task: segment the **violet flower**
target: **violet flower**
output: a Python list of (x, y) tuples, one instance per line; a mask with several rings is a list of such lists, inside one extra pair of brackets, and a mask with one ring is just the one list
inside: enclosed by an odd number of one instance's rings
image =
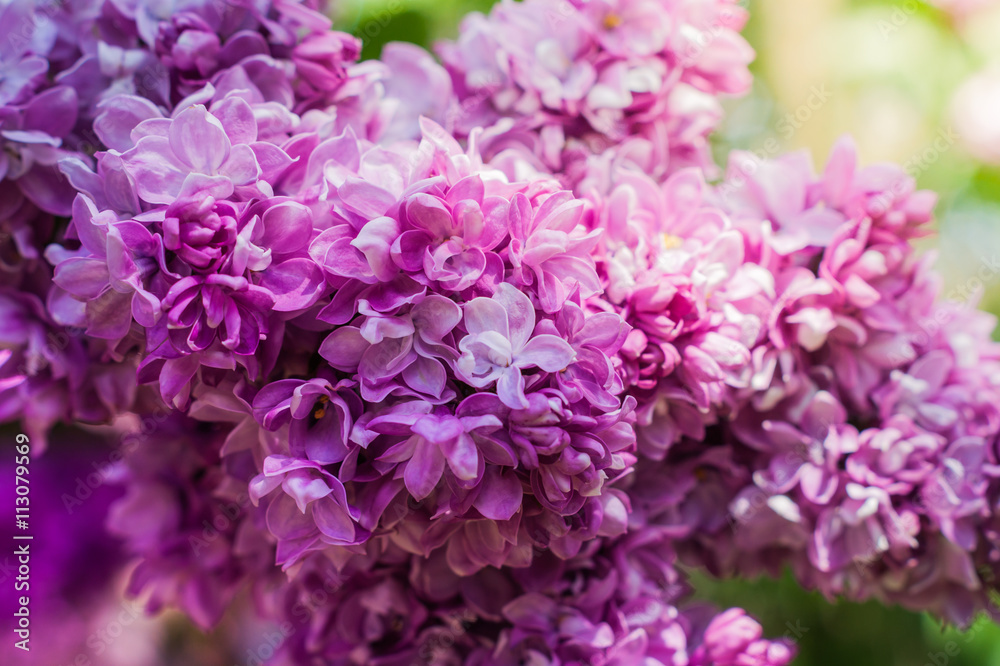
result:
[(526, 408), (528, 404), (525, 394), (526, 380), (523, 370), (536, 367), (546, 372), (558, 372), (564, 369), (574, 360), (575, 354), (572, 348), (564, 339), (548, 334), (532, 335), (535, 323), (534, 307), (525, 295), (507, 283), (500, 285), (492, 298), (480, 297), (469, 302), (464, 308), (464, 322), (469, 335), (461, 339), (459, 346), (462, 354), (456, 365), (464, 380), (479, 388), (496, 384), (498, 397), (510, 408)]

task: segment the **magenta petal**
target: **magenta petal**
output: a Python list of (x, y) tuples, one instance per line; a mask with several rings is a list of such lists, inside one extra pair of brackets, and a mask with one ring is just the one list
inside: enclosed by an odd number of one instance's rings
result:
[(478, 475), (480, 458), (478, 450), (471, 436), (465, 433), (461, 433), (456, 437), (451, 438), (441, 444), (441, 449), (445, 452), (449, 466), (456, 477), (464, 481), (470, 481), (476, 479)]
[(86, 306), (87, 326), (87, 334), (100, 338), (114, 340), (123, 338), (128, 332), (132, 322), (131, 309), (132, 294), (125, 294), (112, 290), (107, 290), (99, 298), (88, 301)]
[(509, 328), (509, 338), (512, 346), (515, 351), (525, 345), (534, 328), (536, 319), (534, 309), (528, 297), (521, 291), (512, 285), (503, 282), (499, 287), (493, 299), (505, 309)]
[(186, 199), (203, 199), (209, 197), (216, 199), (224, 199), (230, 196), (234, 190), (233, 182), (228, 178), (223, 176), (215, 176), (194, 172), (185, 177), (177, 194), (177, 198)]
[(200, 173), (215, 174), (229, 156), (231, 143), (220, 121), (203, 107), (199, 105), (185, 109), (172, 120), (168, 138), (169, 145), (174, 154), (192, 170)]
[(154, 295), (142, 289), (138, 289), (132, 293), (131, 308), (132, 316), (139, 325), (148, 328), (152, 327), (161, 314), (161, 305), (159, 299)]
[(536, 366), (548, 372), (557, 372), (566, 368), (574, 359), (575, 353), (570, 345), (563, 339), (554, 335), (543, 334), (534, 337), (519, 351), (515, 355), (515, 362), (522, 367)]
[(274, 310), (281, 312), (290, 312), (307, 308), (317, 302), (322, 295), (326, 285), (325, 279), (321, 270), (313, 261), (307, 258), (294, 258), (277, 264), (273, 264), (260, 274), (259, 286), (265, 289), (274, 296)]
[(102, 102), (99, 106), (101, 111), (94, 121), (94, 131), (104, 144), (115, 151), (124, 152), (132, 148), (134, 144), (131, 135), (132, 130), (142, 121), (153, 118), (160, 118), (161, 114), (154, 104), (143, 98), (129, 95), (120, 95)]
[(436, 359), (423, 357), (419, 357), (402, 371), (402, 376), (407, 385), (414, 390), (436, 398), (440, 398), (446, 386), (447, 374), (443, 364)]
[(219, 173), (230, 179), (235, 186), (249, 185), (260, 179), (262, 171), (257, 161), (254, 151), (249, 145), (239, 144), (232, 147), (229, 157), (221, 167)]
[(180, 408), (186, 403), (191, 381), (201, 365), (197, 356), (188, 356), (175, 359), (168, 359), (161, 370), (159, 381), (161, 395), (166, 402)]
[(436, 294), (430, 294), (414, 307), (411, 314), (415, 329), (420, 332), (421, 336), (429, 340), (440, 341), (460, 323), (462, 316), (462, 309), (452, 300)]
[(448, 190), (446, 197), (447, 202), (454, 207), (459, 201), (468, 200), (478, 203), (482, 203), (485, 195), (485, 187), (481, 176), (477, 174), (465, 177)]
[[(94, 201), (99, 209), (105, 210), (109, 207), (105, 193), (105, 184), (103, 179), (81, 160), (75, 157), (68, 157), (60, 160), (58, 164), (61, 172), (75, 189), (83, 194), (77, 194), (77, 198), (83, 195)], [(4, 167), (0, 165), (0, 180), (5, 175)], [(0, 156), (0, 163), (7, 161), (6, 156)], [(74, 217), (77, 203), (74, 200)], [(6, 217), (1, 210), (0, 215)]]
[(275, 185), (287, 168), (295, 162), (285, 151), (273, 144), (261, 141), (250, 144), (252, 151), (261, 170), (261, 178)]
[(439, 481), (444, 470), (446, 460), (439, 447), (420, 437), (412, 457), (408, 462), (404, 471), (404, 482), (411, 495), (418, 500), (426, 498), (433, 490)]
[(476, 335), (484, 332), (493, 331), (500, 333), (504, 338), (508, 338), (509, 332), (507, 318), (507, 312), (499, 302), (489, 298), (480, 297), (468, 302), (464, 307), (464, 318), (466, 328), (471, 335)]
[(213, 106), (211, 110), (212, 115), (218, 118), (226, 134), (232, 144), (248, 144), (257, 141), (257, 125), (252, 108), (246, 101), (236, 96), (229, 96)]
[(300, 511), (305, 512), (309, 504), (330, 495), (332, 490), (323, 479), (312, 476), (307, 473), (300, 472), (287, 475), (282, 483), (284, 492), (294, 499)]
[(524, 392), (525, 386), (525, 381), (519, 369), (515, 367), (508, 367), (503, 369), (498, 380), (496, 389), (498, 396), (504, 404), (513, 409), (525, 409), (530, 407)]
[[(333, 464), (343, 461), (350, 452), (345, 442), (346, 435), (344, 431), (345, 425), (337, 415), (332, 416), (328, 415), (321, 419), (304, 435), (306, 455), (312, 460), (326, 464)], [(305, 426), (305, 421), (300, 421), (299, 423)]]
[(289, 421), (291, 417), (288, 409), (294, 389), (301, 384), (301, 380), (287, 379), (272, 382), (262, 387), (253, 400), (253, 414), (256, 420), (269, 430), (275, 430)]
[(513, 470), (502, 470), (492, 466), (488, 466), (481, 484), (481, 490), (475, 501), (474, 505), (484, 517), (494, 520), (508, 520), (514, 516), (521, 507), (523, 495), (522, 483)]
[(557, 615), (557, 606), (555, 601), (548, 597), (538, 593), (528, 593), (507, 604), (503, 609), (503, 614), (505, 618), (517, 626), (542, 632), (550, 631), (551, 620)]
[(180, 162), (174, 157), (167, 137), (149, 136), (139, 140), (135, 147), (123, 154), (122, 158), (126, 170), (131, 176), (136, 185), (137, 192), (142, 199), (150, 203), (159, 204), (167, 204), (172, 202), (179, 192), (190, 167)]
[(65, 137), (70, 133), (76, 123), (79, 104), (76, 91), (68, 86), (57, 86), (39, 94), (25, 108), (22, 129), (42, 131), (54, 137)]
[(280, 494), (269, 506), (266, 515), (267, 528), (272, 534), (280, 539), (292, 539), (305, 537), (315, 532), (316, 524), (301, 512), (290, 497)]
[(352, 177), (347, 179), (339, 188), (338, 193), (345, 205), (352, 211), (369, 219), (373, 219), (383, 216), (396, 201), (396, 197), (387, 191), (369, 182)]
[(109, 285), (109, 276), (107, 264), (98, 259), (83, 257), (74, 257), (62, 262), (56, 267), (53, 278), (53, 282), (72, 294), (85, 299), (93, 299), (98, 297)]
[(392, 217), (379, 217), (366, 223), (351, 244), (365, 255), (373, 274), (382, 282), (391, 280), (398, 270), (392, 261), (390, 251), (394, 240), (399, 234), (398, 224)]
[(56, 166), (45, 166), (36, 164), (33, 168), (18, 179), (17, 183), (23, 194), (31, 200), (36, 206), (49, 213), (60, 216), (69, 216), (72, 211), (73, 202), (76, 194), (68, 180), (59, 170)]
[(407, 202), (406, 209), (409, 222), (419, 229), (425, 230), (435, 237), (440, 238), (445, 238), (453, 234), (453, 222), (451, 213), (440, 200), (427, 194), (420, 193), (415, 195)]
[(335, 541), (352, 544), (355, 540), (355, 526), (347, 510), (331, 498), (327, 500), (317, 502), (313, 506), (313, 517), (320, 532), (327, 537)]
[(325, 359), (335, 368), (350, 372), (356, 371), (363, 355), (370, 345), (362, 336), (359, 328), (351, 326), (338, 328), (329, 335), (320, 346), (319, 353)]
[(261, 473), (251, 480), (248, 487), (248, 493), (251, 500), (256, 507), (260, 499), (272, 492), (282, 484), (282, 478), (279, 476), (271, 476)]

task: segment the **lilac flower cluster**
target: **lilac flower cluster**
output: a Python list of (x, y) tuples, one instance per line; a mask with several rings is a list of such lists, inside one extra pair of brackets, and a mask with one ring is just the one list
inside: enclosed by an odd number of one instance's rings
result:
[[(794, 154), (761, 164), (750, 154), (733, 154), (726, 180), (710, 189), (696, 173), (678, 173), (658, 189), (650, 178), (631, 172), (600, 175), (592, 181), (612, 183), (607, 193), (592, 189), (608, 243), (604, 267), (606, 295), (630, 324), (636, 343), (623, 345), (623, 368), (635, 367), (628, 392), (637, 398), (639, 454), (665, 463), (661, 470), (642, 466), (628, 491), (634, 509), (685, 534), (676, 544), (683, 557), (723, 575), (775, 574), (788, 565), (803, 583), (832, 597), (871, 598), (934, 612), (960, 625), (986, 604), (998, 556), (993, 508), (998, 497), (997, 466), (999, 347), (990, 340), (994, 319), (961, 303), (938, 300), (940, 285), (928, 259), (917, 254), (910, 241), (926, 234), (935, 198), (893, 165), (858, 168), (852, 143), (838, 143), (822, 176), (814, 175), (806, 155)], [(662, 305), (649, 309), (649, 294), (660, 295)]]
[(40, 444), (54, 422), (108, 423), (123, 440), (125, 496), (110, 511), (109, 526), (139, 559), (129, 591), (147, 595), (151, 611), (174, 605), (208, 628), (248, 589), (258, 616), (294, 627), (275, 663), (670, 664), (677, 666), (784, 666), (795, 653), (737, 608), (720, 614), (693, 604), (676, 558), (727, 576), (790, 566), (803, 583), (833, 596), (875, 597), (965, 621), (985, 600), (1000, 552), (997, 528), (1000, 359), (987, 316), (938, 299), (938, 279), (911, 242), (926, 232), (935, 200), (892, 166), (857, 167), (850, 143), (840, 143), (821, 177), (797, 153), (762, 164), (736, 152), (723, 182), (714, 184), (706, 137), (719, 117), (717, 95), (745, 91), (751, 52), (738, 33), (746, 14), (728, 1), (504, 2), (488, 17), (472, 15), (454, 44), (441, 46), (443, 67), (415, 46), (389, 45), (379, 61), (358, 62), (358, 40), (332, 30), (316, 6), (294, 2), (36, 3), (16, 1), (2, 10), (25, 24), (10, 36), (3, 117), (5, 216), (4, 280), (0, 289), (0, 419), (22, 419)]
[[(343, 585), (326, 560), (310, 560), (298, 585), (283, 588), (278, 603), (293, 626), (296, 613), (312, 612), (313, 626), (294, 632), (274, 663), (278, 664), (308, 663), (318, 656), (330, 664), (391, 663), (467, 664), (505, 666), (517, 664), (688, 664), (692, 666), (754, 664), (784, 665), (794, 656), (789, 644), (761, 639), (761, 627), (737, 608), (716, 616), (703, 606), (692, 606), (681, 612), (671, 605), (687, 590), (672, 564), (673, 556), (668, 540), (656, 532), (602, 546), (593, 541), (578, 556), (565, 561), (551, 556), (527, 569), (484, 570), (471, 577), (457, 578), (439, 558), (422, 559), (402, 553), (388, 556), (378, 568), (354, 572)], [(317, 590), (335, 589), (331, 600), (317, 608)]]
[(718, 96), (743, 94), (749, 90), (752, 78), (747, 68), (755, 53), (739, 34), (747, 19), (746, 9), (731, 0), (666, 1), (662, 0), (531, 0), (524, 2), (502, 1), (486, 17), (475, 12), (464, 19), (457, 41), (439, 45), (438, 51), (449, 72), (461, 113), (453, 113), (448, 129), (464, 137), (476, 127), (483, 127), (482, 154), (510, 169), (558, 173), (566, 183), (574, 185), (591, 160), (614, 157), (658, 178), (690, 166), (714, 171), (707, 138), (723, 116)]
[(992, 513), (997, 497), (998, 378), (1000, 349), (989, 337), (996, 320), (961, 303), (937, 300), (940, 280), (908, 241), (925, 234), (935, 197), (914, 189), (913, 181), (893, 165), (858, 168), (851, 143), (838, 143), (822, 176), (814, 176), (803, 155), (791, 155), (748, 173), (748, 156), (734, 156), (728, 180), (717, 191), (720, 204), (737, 224), (764, 219), (768, 221), (754, 251), (774, 278), (774, 299), (748, 365), (738, 412), (728, 416), (724, 444), (746, 462), (749, 476), (730, 502), (733, 532), (717, 541), (716, 562), (723, 569), (745, 571), (772, 568), (779, 551), (805, 583), (833, 596), (874, 597), (920, 609), (929, 608), (962, 625), (985, 601), (998, 556)]
[[(239, 585), (248, 586), (261, 614), (283, 627), (283, 639), (276, 649), (271, 664), (364, 664), (457, 663), (478, 665), (683, 663), (695, 666), (787, 665), (795, 654), (788, 642), (763, 640), (761, 626), (736, 608), (719, 615), (705, 605), (679, 605), (691, 590), (675, 564), (672, 530), (652, 524), (617, 538), (590, 540), (569, 558), (552, 551), (538, 553), (530, 566), (483, 567), (472, 573), (454, 570), (450, 549), (437, 549), (428, 556), (412, 552), (403, 541), (394, 540), (349, 559), (330, 557), (330, 551), (309, 553), (296, 563), (289, 578), (271, 566), (283, 545), (269, 533), (267, 511), (247, 500), (245, 475), (253, 466), (253, 452), (240, 446), (238, 428), (205, 426), (173, 417), (152, 436), (154, 446), (136, 448), (125, 458), (130, 491), (112, 510), (110, 525), (143, 558), (131, 584), (153, 595), (150, 603), (178, 605), (201, 625), (214, 623)], [(221, 448), (224, 460), (212, 455)], [(216, 415), (199, 409), (199, 416)]]

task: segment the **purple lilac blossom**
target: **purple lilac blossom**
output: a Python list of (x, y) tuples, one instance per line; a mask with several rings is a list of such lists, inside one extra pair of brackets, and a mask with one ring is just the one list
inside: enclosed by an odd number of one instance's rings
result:
[[(534, 548), (553, 549), (570, 557), (586, 539), (621, 532), (627, 503), (610, 486), (633, 462), (634, 437), (629, 426), (634, 403), (623, 399), (611, 360), (628, 328), (617, 315), (594, 316), (591, 328), (570, 342), (558, 323), (575, 311), (579, 328), (587, 322), (582, 299), (595, 296), (600, 284), (587, 250), (597, 239), (580, 225), (582, 206), (552, 183), (512, 183), (445, 134), (440, 126), (424, 120), (422, 143), (383, 148), (356, 137), (350, 127), (338, 136), (312, 138), (313, 154), (290, 168), (286, 181), (317, 221), (307, 253), (325, 275), (324, 294), (316, 309), (288, 320), (291, 327), (313, 317), (312, 331), (329, 331), (317, 346), (325, 367), (310, 379), (287, 378), (264, 387), (253, 400), (253, 412), (261, 426), (289, 444), (265, 451), (263, 466), (252, 487), (253, 496), (268, 504), (269, 525), (287, 535), (279, 548), (279, 561), (288, 568), (312, 550), (326, 550), (340, 559), (362, 547), (398, 540), (425, 556), (446, 545), (452, 569), (469, 575), (485, 566), (530, 561)], [(298, 527), (290, 532), (284, 527), (294, 518)]]
[[(593, 542), (574, 559), (543, 558), (528, 569), (486, 569), (471, 577), (456, 577), (441, 558), (424, 559), (402, 552), (386, 551), (379, 566), (368, 565), (352, 571), (345, 583), (325, 559), (313, 557), (304, 563), (299, 581), (278, 586), (272, 593), (279, 618), (298, 628), (281, 648), (275, 663), (293, 665), (317, 660), (340, 665), (421, 663), (502, 666), (517, 664), (686, 664), (690, 666), (787, 665), (795, 654), (787, 642), (761, 639), (761, 627), (737, 608), (718, 615), (700, 605), (678, 606), (690, 590), (673, 564), (674, 556), (662, 532), (652, 528), (638, 535), (604, 544)], [(295, 620), (307, 616), (313, 618), (309, 626)]]
[(213, 627), (244, 590), (262, 620), (295, 620), (278, 663), (661, 664), (696, 666), (785, 666), (794, 653), (737, 608), (718, 614), (692, 604), (674, 557), (722, 576), (773, 572), (787, 564), (805, 587), (932, 611), (960, 625), (986, 602), (999, 562), (1000, 347), (990, 341), (993, 318), (939, 298), (939, 277), (911, 241), (927, 234), (935, 198), (890, 164), (859, 168), (852, 144), (840, 141), (820, 176), (801, 153), (761, 163), (735, 152), (719, 185), (706, 138), (721, 117), (718, 95), (746, 92), (752, 51), (738, 34), (747, 13), (730, 1), (503, 2), (489, 15), (468, 16), (456, 41), (439, 47), (444, 66), (413, 45), (389, 45), (379, 61), (358, 62), (359, 40), (334, 30), (313, 1), (47, 2), (12, 1), (0, 8), (0, 155), (0, 421), (21, 419), (38, 453), (54, 423), (103, 424), (122, 441), (124, 493), (107, 521), (138, 561), (128, 589), (155, 610), (178, 606), (201, 628)]

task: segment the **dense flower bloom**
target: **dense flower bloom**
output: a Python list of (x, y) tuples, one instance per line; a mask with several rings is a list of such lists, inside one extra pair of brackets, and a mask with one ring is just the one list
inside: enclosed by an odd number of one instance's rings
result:
[(939, 279), (912, 241), (927, 234), (935, 198), (891, 164), (859, 167), (850, 141), (837, 143), (821, 175), (798, 152), (765, 162), (737, 151), (718, 185), (706, 138), (721, 116), (718, 96), (746, 91), (751, 50), (738, 34), (747, 13), (729, 0), (504, 0), (487, 16), (468, 16), (456, 41), (439, 47), (444, 66), (413, 45), (388, 45), (381, 60), (360, 62), (357, 38), (334, 31), (313, 1), (142, 0), (50, 3), (12, 0), (0, 14), (0, 421), (20, 419), (37, 453), (55, 422), (95, 424), (120, 439), (122, 462), (112, 470), (126, 491), (109, 511), (108, 525), (138, 560), (128, 589), (155, 610), (177, 606), (203, 628), (214, 626), (245, 589), (257, 618), (291, 625), (274, 663), (540, 665), (786, 666), (795, 653), (737, 608), (720, 614), (691, 603), (675, 558), (724, 576), (790, 568), (802, 583), (830, 595), (882, 599), (965, 623), (987, 599), (1000, 568), (1000, 346), (990, 340), (993, 318), (939, 298)]
[[(831, 595), (871, 596), (917, 608), (930, 608), (958, 623), (968, 622), (976, 605), (984, 603), (985, 583), (975, 572), (990, 540), (990, 504), (999, 470), (994, 445), (1000, 426), (995, 407), (998, 348), (989, 338), (994, 320), (951, 303), (934, 304), (937, 287), (926, 262), (918, 259), (908, 240), (923, 233), (932, 200), (899, 171), (880, 166), (856, 170), (850, 144), (840, 143), (822, 177), (813, 176), (803, 160), (793, 157), (755, 166), (739, 160), (717, 195), (739, 228), (761, 217), (769, 222), (752, 251), (774, 276), (775, 296), (766, 318), (768, 329), (750, 349), (749, 382), (737, 391), (739, 408), (726, 417), (731, 429), (719, 443), (750, 462), (747, 472), (712, 478), (720, 499), (726, 496), (732, 516), (715, 544), (698, 536), (699, 545), (709, 545), (711, 565), (724, 571), (774, 571), (774, 554), (783, 552), (802, 581)], [(911, 587), (919, 577), (928, 586), (921, 592)], [(673, 497), (667, 504), (680, 505), (689, 500)], [(961, 409), (951, 399), (961, 394)]]
[[(570, 558), (588, 538), (621, 533), (628, 501), (609, 487), (633, 462), (634, 437), (629, 427), (635, 402), (623, 399), (612, 359), (628, 328), (617, 315), (583, 310), (584, 298), (595, 298), (600, 285), (588, 248), (597, 238), (580, 225), (580, 205), (551, 182), (513, 183), (442, 133), (441, 127), (424, 120), (421, 144), (381, 147), (359, 138), (348, 127), (338, 136), (312, 140), (313, 152), (291, 169), (283, 191), (308, 206), (315, 221), (307, 253), (327, 278), (319, 309), (291, 316), (287, 325), (330, 331), (317, 347), (324, 364), (313, 377), (281, 379), (263, 387), (253, 400), (253, 413), (263, 430), (278, 433), (281, 444), (261, 452), (263, 463), (251, 495), (267, 505), (268, 523), (279, 540), (279, 561), (289, 567), (315, 549), (340, 559), (393, 541), (426, 556), (446, 545), (451, 569), (469, 575), (488, 565), (531, 561), (533, 548), (550, 549)], [(536, 248), (519, 240), (532, 235), (545, 240)], [(538, 262), (526, 276), (517, 269)]]
[(0, 421), (20, 419), (35, 451), (45, 450), (48, 430), (58, 422), (102, 423), (132, 408), (136, 390), (134, 353), (126, 344), (116, 349), (85, 337), (81, 328), (60, 325), (49, 316), (42, 301), (33, 293), (0, 287)]
[(282, 647), (275, 663), (296, 664), (318, 659), (331, 664), (400, 663), (457, 663), (475, 665), (602, 663), (624, 666), (639, 663), (661, 664), (786, 666), (795, 654), (786, 642), (762, 640), (760, 626), (737, 608), (717, 616), (704, 606), (676, 607), (689, 590), (673, 565), (673, 553), (656, 531), (638, 539), (625, 539), (605, 547), (589, 546), (584, 554), (565, 562), (549, 559), (530, 569), (485, 570), (468, 578), (456, 578), (439, 559), (414, 558), (398, 552), (385, 553), (381, 566), (354, 570), (343, 585), (337, 572), (321, 559), (309, 559), (299, 581), (274, 589), (279, 617), (290, 619), (307, 614), (314, 619), (307, 629), (302, 624)]
[(454, 114), (454, 131), (465, 136), (476, 126), (486, 127), (482, 150), (487, 158), (566, 175), (570, 181), (588, 159), (616, 146), (625, 158), (658, 177), (687, 166), (711, 167), (707, 136), (722, 116), (716, 95), (746, 93), (751, 79), (746, 67), (754, 53), (738, 33), (746, 20), (746, 10), (726, 0), (690, 2), (660, 2), (636, 0), (584, 3), (571, 0), (535, 0), (498, 3), (487, 17), (474, 12), (464, 20), (457, 40), (437, 48), (451, 75), (460, 110)]
[(215, 625), (241, 587), (254, 575), (265, 575), (274, 554), (259, 525), (247, 492), (246, 479), (233, 475), (219, 465), (219, 449), (226, 429), (202, 430), (194, 440), (191, 434), (200, 429), (196, 421), (163, 416), (155, 431), (146, 435), (139, 423), (123, 423), (122, 441), (130, 443), (131, 453), (125, 458), (127, 493), (113, 505), (108, 517), (108, 530), (123, 539), (130, 552), (143, 558), (128, 582), (131, 595), (145, 594), (149, 611), (175, 606), (182, 609), (203, 628)]

